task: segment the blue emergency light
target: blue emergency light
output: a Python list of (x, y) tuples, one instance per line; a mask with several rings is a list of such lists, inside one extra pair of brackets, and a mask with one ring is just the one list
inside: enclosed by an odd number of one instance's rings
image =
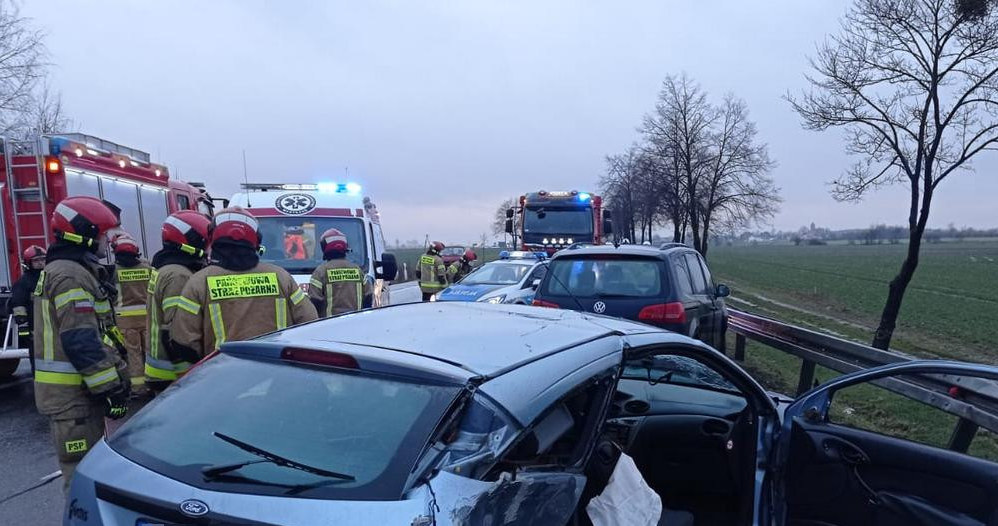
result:
[(588, 201), (591, 199), (591, 195), (588, 193), (583, 192), (578, 194), (578, 199), (583, 202)]

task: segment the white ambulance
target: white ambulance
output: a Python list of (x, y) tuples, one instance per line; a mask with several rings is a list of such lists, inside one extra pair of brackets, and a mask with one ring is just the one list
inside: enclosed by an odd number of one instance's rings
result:
[(283, 267), (291, 273), (302, 288), (306, 291), (312, 272), (323, 260), (318, 240), (323, 232), (334, 227), (346, 235), (350, 249), (347, 258), (365, 270), (367, 277), (373, 284), (373, 298), (365, 298), (365, 305), (385, 306), (390, 304), (388, 281), (395, 279), (397, 267), (394, 255), (385, 252), (385, 243), (377, 207), (370, 199), (361, 195), (361, 185), (353, 183), (284, 184), (249, 183), (242, 185), (243, 191), (232, 196), (228, 206), (237, 206), (247, 209), (259, 220), (264, 250), (261, 260)]

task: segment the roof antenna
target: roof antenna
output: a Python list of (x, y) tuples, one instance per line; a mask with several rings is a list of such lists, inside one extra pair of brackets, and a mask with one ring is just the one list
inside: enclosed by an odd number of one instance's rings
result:
[(247, 208), (253, 208), (249, 200), (250, 199), (249, 194), (250, 196), (249, 188), (246, 155), (245, 148), (242, 151), (244, 174), (244, 186), (246, 191), (247, 201)]

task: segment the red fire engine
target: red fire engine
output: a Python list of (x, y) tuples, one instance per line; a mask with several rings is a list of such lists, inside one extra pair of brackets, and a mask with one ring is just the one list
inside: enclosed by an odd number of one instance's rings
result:
[[(55, 206), (66, 197), (84, 195), (101, 198), (114, 204), (121, 209), (122, 228), (135, 238), (147, 256), (161, 249), (161, 225), (169, 214), (182, 209), (196, 210), (210, 215), (212, 201), (201, 186), (171, 179), (165, 166), (151, 163), (148, 153), (83, 134), (45, 135), (24, 141), (14, 141), (0, 138), (0, 224), (3, 234), (0, 238), (0, 249), (7, 254), (0, 262), (0, 306), (5, 305), (12, 285), (21, 275), (20, 256), (31, 245), (47, 246), (53, 239), (49, 229), (49, 221)], [(10, 323), (0, 352), (0, 361), (6, 358), (20, 358), (21, 349), (11, 349)]]
[(574, 191), (559, 191), (551, 192), (541, 191), (520, 196), (518, 207), (507, 210), (506, 232), (513, 235), (514, 245), (521, 250), (536, 251), (545, 251), (550, 254), (562, 248), (581, 243), (588, 244), (601, 244), (606, 236), (612, 234), (611, 211), (602, 209), (602, 198), (585, 192)]

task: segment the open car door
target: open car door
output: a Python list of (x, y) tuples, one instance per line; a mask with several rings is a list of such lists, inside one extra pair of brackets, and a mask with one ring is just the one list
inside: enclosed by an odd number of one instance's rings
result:
[(927, 360), (888, 365), (839, 377), (807, 393), (787, 408), (777, 449), (778, 477), (776, 500), (777, 514), (787, 526), (844, 526), (874, 524), (884, 526), (998, 526), (998, 435), (992, 434), (998, 427), (998, 368), (957, 362)]

